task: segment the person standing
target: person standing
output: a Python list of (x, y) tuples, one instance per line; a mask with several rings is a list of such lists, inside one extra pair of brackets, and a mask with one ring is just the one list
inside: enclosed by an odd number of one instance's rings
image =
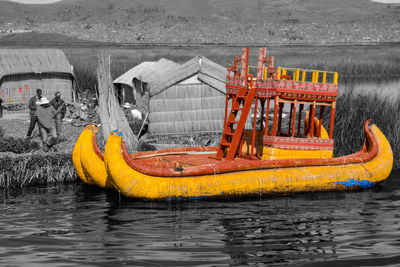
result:
[(30, 138), (33, 130), (34, 130), (35, 127), (38, 120), (36, 113), (37, 107), (36, 103), (41, 100), (42, 95), (42, 91), (41, 89), (37, 89), (36, 91), (36, 95), (31, 98), (29, 102), (30, 116), (30, 125), (28, 130), (27, 137)]
[(37, 106), (36, 114), (38, 122), (42, 140), (43, 146), (43, 151), (48, 151), (56, 143), (57, 137), (55, 122), (54, 117), (56, 111), (52, 105), (51, 105), (49, 100), (45, 97), (41, 97), (40, 101), (36, 102)]
[(66, 111), (66, 105), (63, 99), (61, 99), (61, 94), (58, 90), (55, 94), (55, 98), (53, 98), (50, 102), (50, 104), (54, 107), (55, 111), (55, 118), (54, 116), (56, 132), (58, 138), (60, 138), (61, 133), (62, 129), (62, 119), (64, 118)]

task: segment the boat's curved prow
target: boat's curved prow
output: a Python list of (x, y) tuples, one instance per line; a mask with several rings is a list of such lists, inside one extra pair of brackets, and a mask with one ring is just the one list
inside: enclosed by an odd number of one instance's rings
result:
[(96, 126), (92, 125), (87, 125), (82, 132), (79, 138), (81, 143), (79, 147), (80, 149), (80, 156), (79, 156), (81, 168), (86, 179), (92, 182), (88, 184), (96, 184), (103, 188), (111, 188), (112, 186), (108, 177), (104, 164), (104, 158), (103, 154), (100, 150), (97, 145), (96, 136), (98, 130)]
[[(108, 139), (105, 150), (105, 165), (116, 189), (126, 196), (135, 198), (154, 199), (172, 199), (208, 197), (226, 197), (318, 191), (346, 190), (369, 187), (386, 179), (391, 172), (393, 161), (393, 154), (389, 142), (376, 125), (369, 126), (367, 121), (365, 125), (366, 145), (357, 153), (339, 158), (256, 161), (244, 162), (248, 165), (240, 170), (237, 166), (241, 162), (235, 160), (230, 162), (222, 161), (207, 165), (183, 168), (172, 176), (162, 175), (160, 170), (151, 170), (144, 172), (133, 167), (132, 157), (128, 158), (126, 150), (123, 145), (122, 137), (115, 133), (111, 134)], [(203, 174), (200, 170), (205, 170)]]
[(93, 184), (95, 184), (85, 173), (82, 166), (81, 160), (81, 156), (82, 144), (83, 146), (82, 140), (84, 139), (83, 132), (86, 130), (84, 129), (75, 144), (72, 154), (72, 158), (75, 169), (78, 176), (84, 183), (92, 185)]

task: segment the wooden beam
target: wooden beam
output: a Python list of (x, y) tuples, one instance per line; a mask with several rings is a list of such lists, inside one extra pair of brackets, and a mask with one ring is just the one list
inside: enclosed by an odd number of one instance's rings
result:
[(334, 118), (335, 112), (336, 102), (334, 102), (332, 103), (330, 119), (329, 134), (329, 138), (332, 139), (333, 137), (333, 132), (334, 122)]
[(299, 111), (298, 123), (297, 136), (300, 136), (301, 125), (301, 121), (302, 113), (304, 106), (304, 104), (300, 104)]
[(294, 137), (295, 133), (295, 130), (296, 116), (297, 101), (296, 99), (293, 105), (292, 103), (293, 107), (293, 113), (292, 124), (291, 137)]
[(255, 138), (256, 132), (257, 113), (258, 105), (258, 98), (256, 97), (255, 103), (254, 116), (253, 123), (252, 140), (251, 154), (250, 154), (251, 156), (254, 155)]
[(279, 102), (279, 98), (277, 95), (274, 100), (274, 112), (273, 123), (272, 136), (276, 136), (277, 128), (277, 120), (278, 112)]
[(310, 117), (311, 115), (310, 122), (310, 137), (314, 137), (314, 127), (315, 111), (315, 101), (311, 106), (311, 113)]
[(270, 101), (269, 97), (267, 100), (266, 118), (265, 119), (265, 128), (264, 135), (268, 135), (268, 131), (269, 117)]

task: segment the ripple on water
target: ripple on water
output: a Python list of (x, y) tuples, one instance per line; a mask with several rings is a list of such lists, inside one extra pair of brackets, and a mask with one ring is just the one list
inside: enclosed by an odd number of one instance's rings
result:
[(32, 265), (73, 266), (91, 265), (112, 266), (125, 264), (139, 266), (195, 266), (258, 265), (257, 264), (319, 266), (322, 261), (329, 261), (330, 266), (394, 265), (400, 261), (400, 215), (398, 211), (400, 204), (400, 176), (393, 174), (387, 182), (368, 190), (356, 192), (314, 193), (275, 198), (247, 199), (232, 201), (198, 201), (179, 203), (153, 203), (119, 199), (115, 192), (102, 190), (80, 184), (65, 186), (0, 192), (0, 264), (24, 265), (28, 263)]

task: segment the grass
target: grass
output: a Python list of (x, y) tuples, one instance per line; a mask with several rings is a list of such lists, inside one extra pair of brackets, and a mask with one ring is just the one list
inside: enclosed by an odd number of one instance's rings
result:
[[(267, 47), (267, 55), (275, 57), (275, 65), (279, 66), (326, 70), (339, 72), (339, 79), (350, 77), (366, 78), (371, 77), (388, 78), (400, 76), (400, 47), (395, 45), (375, 45), (363, 46), (297, 46)], [(184, 47), (168, 48), (156, 47), (127, 49), (123, 48), (111, 48), (107, 50), (95, 49), (77, 49), (69, 48), (64, 51), (74, 68), (77, 79), (79, 93), (85, 97), (93, 95), (97, 87), (96, 72), (97, 56), (101, 50), (111, 56), (111, 72), (113, 80), (143, 61), (156, 61), (163, 57), (174, 61), (178, 63), (182, 63), (197, 55), (203, 55), (223, 66), (232, 65), (233, 57), (241, 54), (241, 46), (231, 47), (216, 46), (212, 47)], [(257, 65), (258, 48), (250, 48), (250, 65)]]
[(75, 172), (70, 153), (32, 153), (16, 154), (8, 152), (6, 153), (0, 153), (0, 188), (13, 188), (27, 186), (52, 184), (76, 181), (77, 177)]
[[(393, 168), (396, 170), (400, 169), (400, 162), (396, 159), (400, 158), (400, 121), (396, 116), (400, 111), (400, 99), (391, 99), (373, 92), (366, 94), (360, 94), (350, 89), (339, 95), (337, 102), (337, 107), (335, 115), (334, 137), (335, 143), (335, 155), (338, 156), (349, 154), (359, 150), (364, 140), (363, 125), (367, 119), (371, 119), (372, 123), (376, 124), (387, 138), (392, 147), (394, 158), (394, 164)], [(326, 117), (325, 122), (330, 121)]]

